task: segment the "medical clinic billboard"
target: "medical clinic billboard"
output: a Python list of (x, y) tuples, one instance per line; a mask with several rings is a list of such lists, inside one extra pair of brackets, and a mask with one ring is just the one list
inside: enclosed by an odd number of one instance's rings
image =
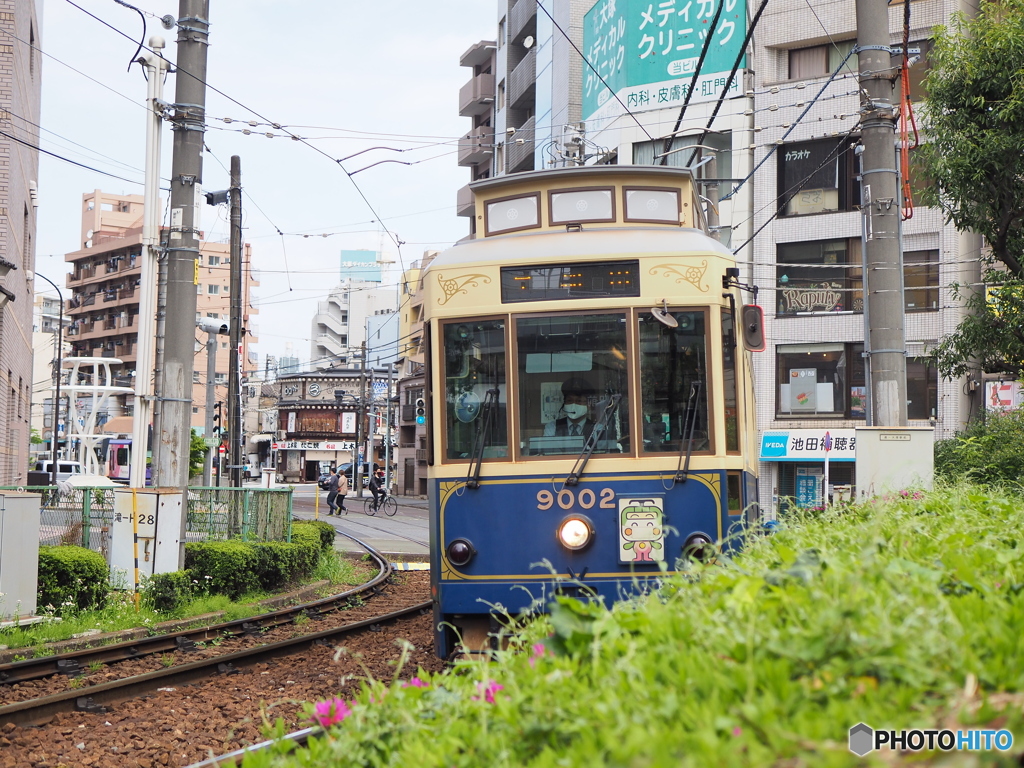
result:
[[(590, 65), (584, 63), (583, 82), (583, 114), (585, 122), (599, 121), (587, 127), (589, 131), (601, 130), (604, 120), (623, 114), (623, 106), (613, 97), (613, 92), (631, 113), (681, 106), (691, 85), (694, 89), (690, 103), (718, 99), (739, 53), (746, 33), (746, 2), (738, 0), (599, 0), (584, 17), (584, 52)], [(696, 66), (720, 1), (724, 4), (699, 76), (695, 79)], [(746, 62), (742, 61), (727, 96), (741, 96), (742, 70)]]

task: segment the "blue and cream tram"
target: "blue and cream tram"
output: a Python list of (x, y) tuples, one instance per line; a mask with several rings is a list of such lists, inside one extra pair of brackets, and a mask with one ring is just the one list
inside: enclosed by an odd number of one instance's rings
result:
[(439, 656), (449, 657), (462, 639), (471, 651), (485, 648), (497, 606), (513, 616), (550, 598), (553, 590), (600, 595), (608, 603), (675, 568), (681, 557), (729, 538), (756, 500), (756, 442), (750, 360), (744, 349), (757, 343), (759, 309), (744, 306), (733, 254), (708, 235), (688, 170), (645, 166), (598, 166), (512, 175), (473, 183), (477, 235), (436, 256), (422, 275), (427, 356), (432, 582)]

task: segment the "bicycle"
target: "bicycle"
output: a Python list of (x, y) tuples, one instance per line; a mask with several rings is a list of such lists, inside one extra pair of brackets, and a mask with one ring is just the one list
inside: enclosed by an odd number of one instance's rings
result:
[(374, 505), (374, 498), (371, 496), (366, 498), (364, 502), (364, 513), (369, 516), (374, 516), (378, 508), (382, 509), (388, 517), (393, 516), (398, 512), (397, 502), (390, 493), (382, 489), (382, 495), (376, 507)]

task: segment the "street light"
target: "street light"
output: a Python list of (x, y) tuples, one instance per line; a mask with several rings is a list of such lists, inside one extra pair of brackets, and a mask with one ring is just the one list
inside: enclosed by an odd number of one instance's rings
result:
[(60, 390), (61, 372), (63, 357), (63, 327), (64, 321), (62, 293), (59, 288), (53, 281), (38, 273), (34, 274), (51, 285), (57, 293), (59, 305), (59, 316), (57, 350), (54, 372), (56, 382), (55, 389), (54, 406), (52, 410), (51, 443), (51, 468), (52, 484), (56, 486), (58, 479), (58, 426), (60, 406)]

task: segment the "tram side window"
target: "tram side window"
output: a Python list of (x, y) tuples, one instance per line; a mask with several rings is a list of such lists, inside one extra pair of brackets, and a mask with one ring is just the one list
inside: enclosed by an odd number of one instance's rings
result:
[(656, 319), (651, 313), (642, 312), (639, 316), (640, 362), (643, 448), (645, 452), (676, 452), (686, 449), (692, 434), (692, 451), (710, 450), (708, 419), (707, 366), (705, 318), (703, 311), (676, 311), (669, 313), (676, 325)]
[[(520, 425), (520, 450), (526, 456), (579, 455), (589, 437), (597, 431), (594, 454), (617, 453), (628, 449), (628, 381), (626, 335), (626, 317), (622, 312), (585, 315), (558, 315), (518, 318), (516, 322)], [(609, 412), (614, 395), (621, 395), (618, 406)]]
[[(482, 458), (502, 458), (508, 456), (504, 320), (467, 320), (444, 324), (443, 331), (445, 391), (445, 418), (446, 458), (451, 459), (468, 459), (472, 457), (481, 431), (485, 429)], [(488, 395), (495, 390), (497, 395)]]

